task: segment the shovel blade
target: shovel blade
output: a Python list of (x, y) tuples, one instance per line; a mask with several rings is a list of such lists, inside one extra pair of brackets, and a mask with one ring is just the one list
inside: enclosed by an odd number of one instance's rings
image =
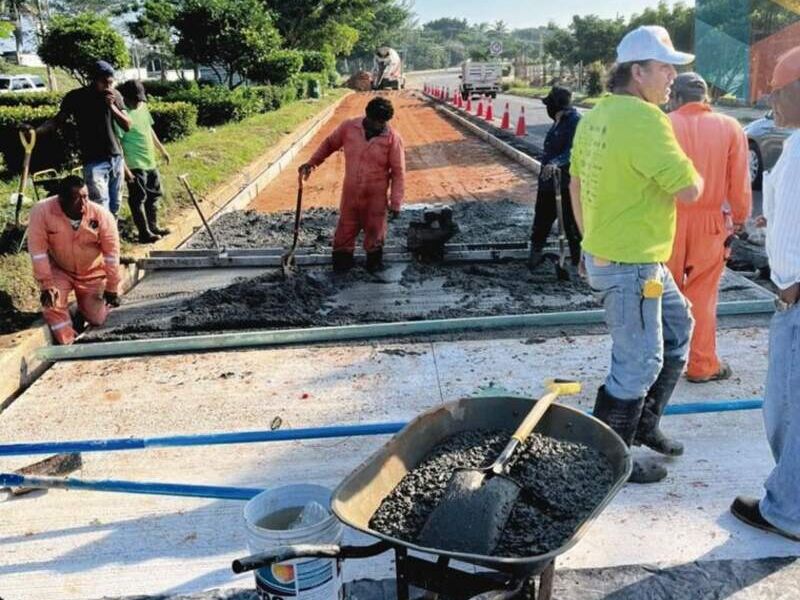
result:
[(520, 486), (510, 478), (498, 475), (487, 476), (488, 471), (460, 469), (453, 474), (443, 497), (424, 525), (417, 540), (420, 545), (449, 551), (487, 556), (492, 554), (499, 541), (520, 491)]

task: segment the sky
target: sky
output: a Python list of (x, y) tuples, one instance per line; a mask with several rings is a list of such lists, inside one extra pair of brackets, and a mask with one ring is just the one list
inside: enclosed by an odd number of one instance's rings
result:
[[(648, 7), (657, 5), (659, 0), (494, 0), (415, 0), (414, 9), (421, 24), (442, 17), (466, 18), (469, 22), (491, 22), (499, 20), (505, 21), (511, 29), (546, 25), (551, 20), (562, 26), (568, 25), (574, 14), (594, 14), (609, 18), (620, 14), (627, 17)], [(685, 0), (686, 5), (694, 5), (694, 0)]]

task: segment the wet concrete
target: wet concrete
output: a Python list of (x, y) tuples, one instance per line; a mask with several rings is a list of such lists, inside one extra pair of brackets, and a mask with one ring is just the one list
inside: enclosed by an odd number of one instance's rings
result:
[[(525, 557), (539, 555), (558, 548), (572, 536), (579, 525), (603, 499), (613, 485), (613, 474), (610, 464), (599, 452), (584, 445), (533, 434), (513, 457), (509, 475), (522, 486), (522, 491), (513, 509), (494, 554), (507, 557)], [(412, 542), (416, 541), (426, 520), (444, 496), (449, 480), (455, 469), (462, 467), (475, 468), (489, 465), (502, 450), (512, 432), (492, 431), (473, 431), (458, 434), (447, 439), (436, 447), (425, 461), (405, 476), (394, 490), (383, 502), (369, 524), (380, 532)]]
[[(450, 242), (455, 243), (528, 241), (533, 219), (533, 198), (530, 204), (506, 199), (494, 201), (472, 201), (452, 204), (455, 222), (459, 225), (460, 231)], [(288, 247), (292, 241), (295, 212), (291, 211), (264, 213), (248, 210), (226, 213), (211, 224), (214, 233), (221, 245), (232, 249), (278, 247)], [(339, 212), (331, 208), (310, 208), (303, 211), (298, 247), (324, 253), (330, 252), (332, 238)], [(388, 223), (387, 246), (405, 246), (406, 232), (411, 221), (421, 221), (425, 204), (414, 204), (403, 207), (400, 217)], [(210, 239), (205, 231), (199, 231), (188, 244), (187, 248), (211, 248)]]

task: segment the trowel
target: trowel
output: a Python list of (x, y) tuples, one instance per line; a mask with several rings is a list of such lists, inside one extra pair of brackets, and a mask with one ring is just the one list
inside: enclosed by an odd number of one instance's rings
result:
[(464, 468), (457, 469), (450, 479), (442, 500), (433, 511), (424, 525), (417, 539), (419, 545), (438, 549), (486, 556), (491, 555), (500, 540), (507, 521), (521, 491), (521, 485), (507, 475), (508, 466), (516, 450), (528, 437), (551, 405), (559, 396), (580, 393), (581, 387), (580, 382), (556, 379), (548, 383), (549, 392), (537, 401), (513, 434), (507, 445), (492, 465), (484, 469)]

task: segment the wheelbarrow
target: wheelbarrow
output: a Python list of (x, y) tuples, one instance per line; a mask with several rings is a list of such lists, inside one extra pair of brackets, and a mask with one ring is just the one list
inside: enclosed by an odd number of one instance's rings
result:
[[(592, 523), (624, 485), (631, 471), (632, 461), (629, 451), (618, 435), (602, 422), (575, 409), (554, 403), (536, 428), (536, 432), (561, 440), (583, 443), (599, 451), (610, 463), (614, 478), (613, 484), (604, 498), (584, 520), (577, 525), (571, 536), (558, 548), (547, 553), (517, 558), (468, 554), (421, 546), (371, 529), (370, 520), (381, 504), (407, 474), (423, 461), (437, 444), (459, 432), (481, 429), (514, 429), (529, 411), (533, 400), (515, 397), (480, 397), (451, 402), (421, 414), (341, 482), (332, 494), (331, 509), (340, 522), (381, 541), (367, 546), (311, 545), (281, 547), (234, 561), (232, 568), (237, 573), (270, 567), (277, 563), (298, 558), (325, 558), (354, 559), (371, 557), (389, 551), (395, 553), (397, 600), (410, 600), (410, 585), (455, 600), (496, 600), (529, 597), (550, 600), (556, 557), (573, 547), (585, 534)], [(452, 559), (490, 570), (473, 574), (448, 565)], [(434, 561), (409, 555), (409, 550), (436, 556)], [(539, 596), (533, 596), (536, 577), (539, 577)]]

